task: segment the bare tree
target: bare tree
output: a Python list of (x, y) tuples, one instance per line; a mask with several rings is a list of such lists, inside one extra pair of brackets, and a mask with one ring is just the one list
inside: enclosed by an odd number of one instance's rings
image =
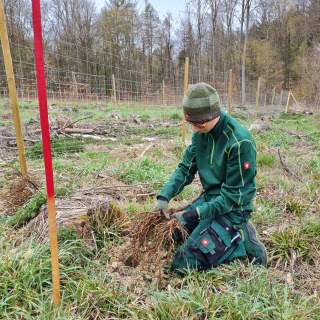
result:
[(215, 36), (217, 24), (219, 7), (221, 2), (221, 0), (208, 0), (208, 2), (210, 10), (211, 32), (211, 64), (212, 80), (214, 83), (215, 79)]
[(224, 2), (225, 21), (226, 27), (226, 38), (227, 36), (226, 42), (227, 46), (226, 47), (226, 57), (225, 64), (228, 68), (232, 68), (233, 62), (233, 52), (232, 54), (233, 46), (232, 47), (233, 41), (232, 42), (233, 33), (233, 25), (235, 14), (237, 3), (238, 5), (238, 0), (223, 0)]
[(242, 9), (244, 13), (245, 11), (244, 15), (242, 12), (242, 16), (246, 15), (245, 16), (245, 20), (246, 22), (245, 27), (245, 31), (243, 47), (242, 53), (241, 74), (241, 101), (242, 105), (244, 105), (246, 101), (246, 58), (247, 46), (249, 29), (250, 17), (250, 11), (252, 3), (252, 0), (242, 0)]

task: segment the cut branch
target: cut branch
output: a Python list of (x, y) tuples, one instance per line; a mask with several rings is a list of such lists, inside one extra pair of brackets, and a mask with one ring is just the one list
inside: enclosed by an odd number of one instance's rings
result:
[(285, 172), (286, 172), (290, 175), (297, 179), (298, 181), (302, 182), (302, 179), (296, 174), (291, 170), (288, 167), (285, 163), (283, 159), (282, 158), (280, 151), (280, 148), (277, 149), (279, 150), (277, 150), (280, 162)]

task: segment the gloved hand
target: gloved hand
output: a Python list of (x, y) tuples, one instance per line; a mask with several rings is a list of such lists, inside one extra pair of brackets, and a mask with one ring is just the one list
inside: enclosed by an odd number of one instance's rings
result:
[(190, 210), (181, 211), (174, 214), (173, 217), (178, 220), (179, 223), (187, 227), (187, 228), (195, 225), (198, 224), (199, 220), (199, 216), (197, 210), (195, 209), (188, 209)]
[(159, 211), (168, 219), (170, 219), (170, 216), (168, 212), (168, 203), (169, 203), (167, 199), (161, 196), (158, 196), (157, 199), (156, 205), (154, 209), (154, 211)]

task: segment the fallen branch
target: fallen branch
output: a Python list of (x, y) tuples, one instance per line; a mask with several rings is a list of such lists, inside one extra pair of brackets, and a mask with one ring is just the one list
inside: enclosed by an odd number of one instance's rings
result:
[(151, 144), (150, 145), (146, 147), (143, 151), (138, 157), (137, 159), (139, 160), (139, 159), (143, 158), (143, 157), (147, 151), (151, 149), (151, 148), (155, 145)]
[(91, 114), (90, 116), (87, 116), (74, 121), (69, 123), (68, 120), (64, 126), (63, 125), (63, 129), (69, 128), (73, 126), (75, 124), (83, 120), (87, 120), (86, 119), (92, 118)]
[[(3, 139), (8, 140), (12, 140), (16, 141), (16, 137), (8, 136), (4, 136), (0, 135), (0, 138)], [(24, 138), (24, 141), (29, 142), (35, 143), (38, 141), (30, 139), (26, 138)]]
[(142, 199), (146, 199), (148, 197), (152, 197), (156, 195), (156, 193), (154, 192), (149, 192), (151, 193), (147, 193), (137, 194), (135, 196), (136, 198), (142, 200)]
[[(110, 141), (114, 142), (118, 140), (116, 138), (108, 137), (103, 137), (95, 135), (89, 134), (83, 134), (75, 133), (71, 135), (67, 135), (70, 137), (79, 137), (85, 139), (90, 139), (100, 141)], [(64, 134), (63, 132), (60, 133)]]
[(66, 128), (64, 129), (59, 129), (58, 131), (59, 133), (76, 134), (95, 134), (95, 133), (94, 129), (82, 128)]
[(290, 175), (297, 179), (298, 181), (302, 182), (303, 180), (301, 178), (288, 168), (288, 167), (284, 162), (281, 155), (280, 150), (280, 149), (279, 147), (277, 151), (278, 153), (279, 159), (282, 166), (285, 171), (286, 172)]

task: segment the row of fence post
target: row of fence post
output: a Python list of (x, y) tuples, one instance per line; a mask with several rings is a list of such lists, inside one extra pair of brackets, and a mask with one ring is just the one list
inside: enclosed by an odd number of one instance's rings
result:
[[(231, 68), (228, 73), (227, 94), (227, 109), (228, 113), (232, 113), (233, 98), (234, 92), (234, 82), (233, 71)], [(262, 77), (259, 77), (257, 83), (256, 95), (255, 102), (255, 112), (256, 116), (260, 111), (260, 106), (261, 90), (263, 79)], [(187, 90), (189, 82), (189, 58), (186, 56), (184, 65), (183, 92), (185, 94)], [(117, 93), (115, 76), (116, 75), (112, 74), (112, 99), (113, 103), (117, 103)], [(289, 112), (290, 102), (290, 97), (298, 106), (299, 104), (297, 101), (291, 90), (290, 92), (289, 90), (287, 103), (286, 105), (285, 112)], [(166, 100), (165, 95), (165, 82), (166, 81), (162, 80), (161, 92), (161, 96), (160, 100), (164, 106)], [(275, 86), (272, 90), (271, 106), (275, 106), (276, 90)], [(281, 89), (280, 96), (280, 100), (279, 105), (282, 105), (283, 95), (284, 91)], [(266, 107), (267, 101), (267, 93), (264, 96), (264, 107)]]

